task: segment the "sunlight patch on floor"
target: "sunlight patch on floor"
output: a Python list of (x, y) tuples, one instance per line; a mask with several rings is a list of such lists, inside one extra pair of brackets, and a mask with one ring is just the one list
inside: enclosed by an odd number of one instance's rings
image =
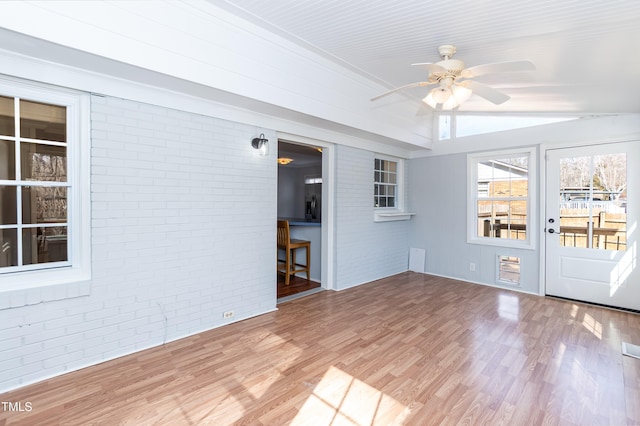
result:
[(577, 316), (578, 310), (579, 312), (579, 307), (575, 304), (573, 304), (570, 313), (571, 317), (575, 319)]
[(313, 418), (313, 424), (326, 425), (360, 425), (383, 424), (388, 423), (402, 413), (405, 407), (394, 399), (339, 369), (332, 366), (327, 371), (303, 405), (291, 425), (308, 425)]
[(602, 324), (590, 315), (586, 313), (583, 318), (583, 322), (582, 323), (584, 327), (600, 340), (602, 340), (602, 333), (603, 329)]
[(516, 322), (519, 320), (519, 299), (517, 296), (505, 295), (499, 295), (499, 300), (498, 313), (501, 318), (511, 321)]

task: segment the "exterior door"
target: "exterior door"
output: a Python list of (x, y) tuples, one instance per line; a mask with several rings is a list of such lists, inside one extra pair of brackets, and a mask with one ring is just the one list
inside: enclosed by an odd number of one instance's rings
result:
[(640, 276), (638, 260), (638, 213), (640, 205), (640, 141), (571, 148), (547, 150), (546, 173), (547, 178), (545, 230), (546, 266), (546, 294), (611, 306), (640, 310)]

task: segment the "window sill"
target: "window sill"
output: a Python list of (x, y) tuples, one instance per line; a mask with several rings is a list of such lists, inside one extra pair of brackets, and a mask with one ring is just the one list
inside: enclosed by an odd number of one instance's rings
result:
[(15, 274), (6, 274), (9, 276), (0, 276), (0, 310), (38, 304), (46, 302), (85, 296), (90, 295), (90, 275), (80, 269), (68, 268), (62, 268), (58, 270), (44, 270), (28, 272), (22, 272)]
[(535, 246), (532, 242), (524, 240), (513, 240), (497, 238), (492, 238), (486, 237), (484, 238), (468, 238), (466, 243), (489, 246), (520, 249), (531, 250), (535, 250)]
[(380, 222), (397, 221), (410, 220), (415, 213), (397, 212), (374, 212), (374, 222)]

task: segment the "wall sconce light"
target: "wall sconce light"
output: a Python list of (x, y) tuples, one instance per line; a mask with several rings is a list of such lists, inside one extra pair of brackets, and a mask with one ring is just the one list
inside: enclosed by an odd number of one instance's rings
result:
[(261, 133), (259, 137), (258, 138), (254, 138), (251, 143), (253, 148), (259, 150), (260, 155), (264, 156), (268, 155), (269, 149), (268, 143), (268, 139), (266, 139), (264, 133)]

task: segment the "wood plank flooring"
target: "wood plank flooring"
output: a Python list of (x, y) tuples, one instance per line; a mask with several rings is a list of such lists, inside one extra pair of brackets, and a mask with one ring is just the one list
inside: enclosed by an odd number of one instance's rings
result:
[(285, 282), (284, 277), (279, 274), (277, 282), (277, 298), (280, 298), (304, 292), (313, 289), (321, 287), (321, 283), (314, 281), (308, 281), (304, 278), (296, 276), (290, 277), (290, 284), (286, 286)]
[(640, 360), (621, 355), (621, 340), (640, 344), (640, 315), (513, 292), (409, 272), (340, 292), (325, 291), (278, 305), (280, 310), (0, 395), (0, 401), (31, 402), (32, 412), (18, 413), (0, 412), (0, 424), (131, 425), (371, 425), (484, 424), (531, 425), (640, 424)]

